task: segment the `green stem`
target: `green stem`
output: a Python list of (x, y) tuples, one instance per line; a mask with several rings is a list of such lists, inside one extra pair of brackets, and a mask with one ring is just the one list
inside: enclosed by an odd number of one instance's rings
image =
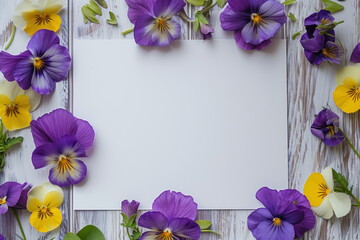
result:
[(358, 199), (351, 193), (350, 196), (358, 203), (354, 205), (357, 205), (359, 208), (360, 206), (360, 200)]
[(26, 240), (26, 237), (22, 226), (17, 212), (16, 209), (12, 208), (10, 208), (12, 211), (15, 217), (18, 224), (24, 240)]
[(346, 140), (349, 144), (352, 149), (359, 159), (360, 159), (360, 155), (356, 150), (351, 142), (347, 136), (343, 131), (343, 130), (339, 128), (339, 129), (343, 134)]
[(130, 28), (132, 29), (129, 29), (125, 31), (122, 32), (123, 37), (124, 36), (128, 34), (133, 32), (134, 30), (134, 28)]
[(16, 28), (14, 24), (13, 27), (12, 33), (10, 39), (8, 43), (5, 47), (4, 50), (7, 50), (9, 48), (13, 41), (16, 30)]
[(126, 227), (127, 234), (130, 240), (132, 240), (132, 238), (129, 231), (129, 227)]
[(215, 6), (217, 5), (217, 1), (215, 1), (215, 2), (207, 7), (206, 7), (200, 11), (203, 13), (205, 13), (209, 11)]

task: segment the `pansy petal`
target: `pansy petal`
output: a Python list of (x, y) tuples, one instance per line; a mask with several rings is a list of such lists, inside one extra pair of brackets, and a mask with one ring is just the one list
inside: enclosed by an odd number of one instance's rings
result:
[(141, 235), (140, 240), (158, 240), (159, 238), (159, 234), (160, 236), (161, 232), (153, 231), (149, 231), (145, 232)]
[(302, 206), (308, 208), (310, 208), (310, 204), (307, 198), (301, 193), (297, 190), (293, 189), (285, 189), (287, 190), (283, 190), (279, 191), (279, 194), (282, 199), (287, 200), (294, 203), (294, 204), (298, 206)]
[(162, 231), (168, 227), (168, 219), (162, 213), (153, 211), (155, 212), (147, 212), (140, 216), (138, 223), (139, 226), (157, 231)]
[(305, 33), (302, 37), (300, 41), (305, 51), (316, 53), (321, 52), (324, 47), (325, 40), (325, 36), (318, 33), (318, 30), (316, 30), (313, 38), (308, 38), (307, 34)]
[(54, 91), (56, 86), (54, 81), (49, 74), (45, 71), (41, 70), (42, 71), (34, 71), (31, 83), (33, 90), (42, 95), (48, 95)]
[(304, 217), (302, 221), (297, 224), (294, 225), (295, 233), (295, 237), (297, 238), (301, 238), (304, 234), (306, 232), (314, 228), (316, 219), (314, 214), (310, 208), (299, 206), (299, 210), (303, 211), (304, 215)]
[[(39, 25), (38, 19), (33, 17), (27, 21), (27, 24), (24, 30), (27, 33), (31, 36), (32, 36), (41, 30), (47, 30), (51, 31), (56, 32), (60, 29), (61, 23), (61, 18), (59, 15), (55, 14), (47, 14), (48, 18), (52, 20), (48, 21), (42, 21), (41, 25), (40, 23)], [(33, 12), (32, 15), (35, 15)]]
[(60, 40), (56, 33), (52, 31), (43, 29), (36, 32), (32, 37), (27, 46), (27, 50), (28, 48), (34, 56), (38, 57), (42, 57), (46, 51), (50, 48), (55, 45), (59, 45), (60, 44)]
[[(280, 26), (286, 22), (287, 18), (285, 14), (285, 9), (284, 5), (279, 2), (275, 0), (267, 0), (269, 1), (265, 1), (261, 6), (258, 12), (259, 15), (263, 18), (265, 22), (271, 21), (275, 21), (281, 24)], [(266, 25), (269, 27), (270, 27), (270, 25)]]
[(360, 108), (360, 98), (356, 95), (354, 93), (352, 89), (357, 89), (359, 86), (357, 82), (353, 78), (349, 77), (348, 77), (343, 81), (343, 85), (338, 86), (333, 93), (333, 98), (335, 103), (340, 109), (346, 113), (352, 113), (358, 111)]
[(71, 113), (63, 109), (57, 109), (49, 113), (44, 115), (36, 120), (31, 122), (31, 129), (36, 147), (40, 146), (43, 144), (50, 142), (55, 142), (64, 136), (70, 134), (75, 135), (78, 129), (77, 120)]
[(28, 211), (32, 212), (36, 212), (37, 211), (43, 206), (43, 202), (42, 202), (38, 199), (34, 197), (28, 197), (27, 206), (26, 206)]
[(254, 211), (248, 216), (247, 221), (248, 227), (250, 231), (254, 231), (260, 223), (260, 222), (265, 221), (270, 221), (274, 218), (273, 216), (268, 209), (264, 208), (259, 208)]
[(187, 219), (188, 218), (177, 218), (172, 220), (171, 220), (169, 224), (169, 229), (170, 227), (171, 231), (175, 236), (186, 239), (192, 239), (196, 240), (200, 238), (201, 232), (201, 230), (199, 226), (195, 221)]
[(315, 214), (325, 219), (330, 219), (333, 215), (333, 209), (331, 205), (328, 197), (325, 197), (320, 206), (311, 208)]
[(0, 215), (4, 214), (8, 212), (8, 206), (5, 202), (5, 204), (1, 204), (0, 207)]
[(76, 121), (78, 128), (76, 133), (75, 136), (77, 140), (81, 145), (84, 150), (86, 150), (90, 148), (93, 144), (95, 136), (95, 133), (93, 128), (87, 121), (79, 119), (76, 120)]
[(317, 15), (317, 25), (322, 24), (329, 24), (333, 22), (334, 21), (334, 17), (332, 16), (330, 11), (322, 9), (322, 10), (319, 11)]
[[(8, 81), (15, 81), (14, 73), (17, 73), (17, 71), (22, 70), (21, 67), (26, 68), (25, 71), (31, 78), (32, 74), (31, 61), (29, 63), (29, 60), (31, 60), (32, 55), (30, 51), (26, 51), (18, 55), (12, 55), (4, 51), (0, 52), (0, 70)], [(19, 69), (17, 66), (20, 62), (24, 62), (24, 61), (30, 64), (21, 65)], [(30, 69), (30, 74), (29, 72)]]
[(339, 192), (333, 192), (328, 195), (328, 196), (330, 203), (335, 214), (337, 218), (343, 217), (343, 216), (347, 215), (350, 211), (352, 206), (350, 197), (347, 194)]
[(138, 18), (145, 15), (149, 16), (153, 16), (153, 10), (154, 4), (156, 0), (125, 0), (129, 7), (128, 13), (128, 17), (131, 23), (135, 24)]
[(351, 78), (354, 79), (355, 82), (359, 83), (360, 81), (360, 64), (354, 64), (356, 65), (348, 66), (342, 68), (336, 73), (335, 78), (337, 85), (342, 85), (344, 80), (347, 78)]
[(316, 25), (318, 24), (317, 17), (318, 13), (316, 12), (310, 15), (306, 18), (305, 18), (304, 22), (305, 26)]
[[(21, 129), (25, 128), (29, 126), (32, 118), (29, 112), (30, 108), (29, 99), (26, 95), (21, 95), (17, 96), (13, 102), (11, 103), (9, 99), (4, 95), (0, 95), (0, 116), (4, 125), (7, 130), (12, 131)], [(11, 110), (11, 106), (17, 106)]]
[(55, 45), (51, 47), (44, 53), (42, 60), (43, 59), (46, 64), (46, 66), (44, 69), (48, 75), (53, 81), (58, 82), (66, 79), (71, 65), (71, 57), (70, 57), (68, 49), (60, 45)]
[(49, 208), (55, 208), (59, 207), (62, 203), (64, 199), (64, 198), (63, 194), (57, 191), (51, 191), (45, 196), (44, 205), (48, 207)]
[(241, 12), (245, 11), (249, 9), (250, 9), (250, 0), (241, 0), (243, 1), (235, 0), (228, 0), (228, 2), (230, 6), (234, 11)]
[(153, 211), (157, 211), (162, 213), (170, 220), (174, 218), (187, 218), (193, 220), (195, 220), (197, 213), (197, 205), (194, 201), (193, 197), (189, 196), (186, 196), (179, 192), (172, 192), (168, 190), (163, 192), (159, 197), (154, 200), (152, 207)]
[[(59, 192), (62, 196), (64, 194), (62, 189), (59, 186), (51, 184), (50, 182), (46, 182), (42, 184), (34, 187), (29, 191), (28, 196), (29, 199), (33, 198), (37, 199), (42, 203), (44, 203), (46, 195), (50, 192), (55, 191)], [(28, 209), (32, 207), (33, 206), (29, 206), (29, 202), (28, 204)]]
[(19, 61), (14, 70), (14, 75), (13, 73), (14, 78), (17, 82), (20, 87), (25, 90), (29, 89), (31, 86), (33, 75), (35, 71), (34, 72), (33, 58), (31, 57), (29, 58), (23, 58), (25, 59)]
[(250, 22), (251, 18), (250, 13), (233, 11), (231, 7), (227, 6), (220, 16), (221, 27), (225, 30), (229, 31), (240, 30), (248, 23)]
[(17, 203), (14, 207), (14, 208), (21, 209), (26, 209), (27, 202), (28, 198), (28, 193), (32, 187), (30, 183), (25, 182), (22, 186), (22, 189), (20, 197)]
[(304, 53), (306, 57), (311, 64), (320, 65), (324, 60), (323, 56), (322, 56), (321, 52), (317, 53), (315, 53), (308, 51), (304, 50)]
[(266, 187), (262, 187), (264, 188), (259, 189), (256, 194), (256, 198), (271, 212), (273, 216), (276, 216), (280, 207), (280, 196), (278, 191), (276, 190), (270, 189)]
[(355, 48), (354, 48), (352, 53), (351, 56), (350, 61), (354, 63), (360, 63), (360, 43), (358, 43)]
[(32, 162), (35, 169), (39, 169), (52, 164), (55, 164), (58, 159), (58, 155), (59, 155), (58, 149), (55, 143), (45, 143), (34, 150), (32, 154)]
[(255, 27), (252, 22), (251, 22), (244, 26), (243, 30), (242, 31), (242, 35), (245, 42), (252, 44), (257, 45), (266, 40), (270, 39), (278, 30), (281, 26), (282, 24), (276, 21), (270, 20), (265, 20), (259, 27)]
[(10, 207), (14, 207), (18, 201), (21, 195), (22, 189), (22, 184), (15, 182), (6, 182), (0, 187), (3, 189), (7, 189), (6, 194), (5, 196), (1, 196), (5, 194), (1, 193), (0, 197), (2, 197), (2, 198), (6, 196), (6, 205), (8, 205)]
[(295, 235), (295, 233), (293, 225), (284, 221), (281, 222), (281, 226), (274, 226), (272, 221), (263, 221), (259, 223), (259, 225), (252, 232), (253, 236), (257, 239), (262, 240), (278, 240), (283, 239), (290, 240), (294, 239)]
[(304, 213), (303, 211), (299, 211), (297, 208), (292, 211), (285, 214), (282, 218), (282, 219), (288, 223), (292, 224), (293, 225), (300, 223), (304, 218)]
[(331, 193), (334, 189), (333, 171), (334, 170), (330, 167), (326, 167), (326, 168), (322, 170), (321, 174), (324, 178), (327, 186), (330, 190)]
[(186, 4), (184, 0), (156, 0), (155, 4), (154, 5), (154, 15), (157, 17), (162, 17), (171, 18), (176, 14), (182, 9), (186, 6)]
[(322, 174), (316, 172), (311, 174), (306, 181), (304, 185), (303, 192), (309, 201), (310, 205), (314, 207), (317, 207), (321, 205), (324, 199), (324, 195), (319, 195), (319, 192), (321, 192), (325, 191), (327, 187), (326, 182)]
[(43, 233), (51, 231), (59, 227), (62, 221), (62, 214), (60, 210), (56, 208), (48, 208), (49, 214), (47, 217), (38, 217), (41, 216), (39, 213), (40, 210), (36, 212), (33, 212), (30, 217), (30, 224), (38, 231)]
[(64, 187), (78, 184), (83, 181), (86, 176), (87, 172), (87, 168), (85, 164), (81, 161), (76, 159), (68, 159), (67, 162), (62, 165), (59, 164), (55, 166), (50, 170), (49, 177), (49, 181), (52, 183), (61, 187)]

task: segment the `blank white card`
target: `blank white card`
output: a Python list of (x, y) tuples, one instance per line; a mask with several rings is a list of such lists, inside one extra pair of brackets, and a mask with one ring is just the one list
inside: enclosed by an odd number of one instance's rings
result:
[(119, 210), (122, 199), (141, 201), (141, 209), (151, 209), (152, 202), (162, 192), (169, 189), (193, 196), (200, 209), (252, 209), (260, 206), (255, 197), (256, 191), (263, 186), (280, 189), (288, 187), (287, 129), (286, 40), (275, 40), (266, 50), (248, 52), (238, 48), (233, 40), (189, 41), (177, 41), (167, 48), (151, 48), (141, 47), (129, 40), (75, 40), (73, 59), (73, 105), (74, 115), (90, 122), (96, 133), (94, 147), (84, 161), (88, 167), (88, 174), (84, 182), (74, 188), (74, 209), (79, 210)]

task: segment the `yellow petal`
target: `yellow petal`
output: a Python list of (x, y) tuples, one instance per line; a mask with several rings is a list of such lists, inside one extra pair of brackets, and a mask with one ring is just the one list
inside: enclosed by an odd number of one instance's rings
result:
[(43, 204), (45, 201), (45, 199), (48, 193), (55, 191), (59, 193), (62, 197), (63, 195), (63, 191), (59, 186), (51, 184), (50, 182), (46, 182), (42, 184), (34, 187), (30, 190), (28, 194), (28, 198), (36, 198), (40, 200)]
[(63, 194), (57, 191), (52, 191), (47, 194), (44, 201), (44, 205), (51, 208), (55, 208), (59, 207), (62, 203), (64, 198)]
[(359, 86), (355, 79), (349, 77), (344, 79), (343, 84), (343, 85), (338, 86), (335, 90), (333, 94), (333, 98), (335, 103), (340, 109), (346, 113), (352, 113), (358, 111), (360, 108), (360, 92), (358, 93)]
[(64, 1), (60, 0), (48, 0), (45, 7), (43, 12), (49, 14), (56, 14), (64, 7), (65, 3)]
[(30, 198), (28, 198), (27, 205), (27, 210), (31, 212), (35, 212), (39, 210), (43, 205), (43, 204), (39, 199), (32, 197)]
[(354, 79), (356, 82), (360, 82), (360, 64), (355, 64), (357, 65), (347, 66), (341, 69), (337, 72), (335, 77), (337, 85), (342, 85), (344, 80), (345, 79), (349, 77)]
[(30, 223), (37, 231), (45, 233), (55, 229), (60, 226), (60, 225), (62, 221), (62, 214), (60, 210), (56, 208), (48, 208), (46, 209), (41, 209), (37, 211), (32, 213), (30, 217)]
[(330, 190), (327, 191), (328, 187), (327, 188), (326, 182), (323, 176), (319, 173), (314, 173), (310, 175), (305, 183), (303, 190), (304, 195), (306, 196), (309, 201), (311, 206), (316, 207), (320, 206), (323, 201), (323, 200), (329, 193)]
[(29, 97), (25, 95), (18, 95), (12, 103), (9, 98), (4, 95), (0, 95), (0, 117), (2, 120), (4, 125), (7, 130), (12, 131), (28, 127), (32, 119), (32, 118), (29, 112), (30, 108)]
[[(56, 14), (50, 14), (42, 13), (37, 10), (30, 12), (26, 12), (22, 15), (27, 22), (26, 26), (24, 29), (25, 33), (26, 32), (31, 36), (37, 32), (38, 30), (45, 29), (50, 30), (56, 32), (60, 29), (61, 23), (61, 17)], [(43, 17), (43, 19), (40, 18), (41, 14)]]

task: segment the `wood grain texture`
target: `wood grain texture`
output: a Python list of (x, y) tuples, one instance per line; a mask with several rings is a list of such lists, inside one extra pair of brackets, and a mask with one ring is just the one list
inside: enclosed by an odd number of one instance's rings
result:
[[(341, 2), (345, 7), (345, 11), (335, 14), (337, 21), (345, 20), (345, 23), (337, 27), (336, 33), (345, 48), (345, 61), (339, 66), (331, 66), (325, 63), (318, 67), (310, 65), (305, 58), (299, 39), (291, 40), (292, 34), (303, 29), (303, 19), (314, 11), (323, 7), (320, 0), (299, 0), (294, 5), (286, 7), (287, 11), (291, 11), (299, 20), (294, 23), (289, 21), (285, 28), (285, 32), (281, 32), (275, 37), (288, 39), (288, 98), (289, 186), (301, 191), (304, 183), (310, 173), (319, 171), (327, 166), (331, 166), (340, 171), (349, 178), (354, 186), (354, 192), (359, 196), (359, 173), (360, 161), (352, 152), (349, 146), (345, 143), (333, 148), (327, 147), (323, 144), (310, 133), (310, 127), (316, 113), (320, 111), (323, 106), (329, 106), (342, 118), (341, 125), (358, 150), (360, 149), (359, 130), (359, 113), (348, 115), (341, 112), (334, 104), (332, 97), (332, 93), (336, 86), (334, 76), (337, 69), (348, 63), (352, 49), (360, 41), (360, 17), (358, 0), (348, 0)], [(103, 10), (103, 16), (99, 17), (100, 24), (84, 24), (80, 8), (88, 0), (69, 0), (69, 8), (72, 15), (71, 27), (73, 31), (72, 36), (77, 39), (118, 39), (133, 38), (132, 33), (123, 38), (121, 32), (132, 27), (127, 17), (127, 6), (124, 0), (107, 0), (110, 10), (114, 12), (119, 22), (119, 26), (111, 26), (106, 23), (108, 16), (108, 10)], [(34, 171), (29, 158), (34, 147), (29, 129), (14, 134), (25, 136), (25, 142), (7, 156), (7, 164), (4, 172), (0, 174), (0, 182), (12, 180), (40, 183), (47, 177), (47, 171)], [(315, 228), (305, 235), (303, 239), (322, 240), (332, 239), (337, 240), (355, 240), (360, 238), (359, 210), (354, 208), (349, 215), (341, 219), (333, 219), (325, 221), (318, 218)], [(213, 229), (223, 235), (221, 239), (230, 240), (244, 240), (253, 238), (247, 228), (246, 219), (251, 211), (199, 211), (198, 218), (211, 220), (214, 224)], [(127, 239), (124, 230), (120, 225), (121, 221), (120, 211), (76, 211), (73, 216), (74, 224), (70, 227), (78, 232), (84, 225), (93, 224), (98, 226), (109, 240)], [(35, 118), (52, 109), (59, 107), (68, 108), (68, 81), (57, 84), (57, 90), (52, 96), (43, 98), (41, 107), (32, 114)], [(10, 36), (11, 28), (11, 14), (19, 0), (0, 0), (0, 46), (4, 44)], [(12, 217), (8, 214), (0, 217), (0, 232), (5, 234), (9, 239), (15, 239), (12, 233), (18, 230)], [(213, 37), (217, 39), (232, 38), (232, 33), (222, 31), (218, 20), (221, 9), (216, 7), (212, 12), (211, 23), (215, 30)], [(69, 190), (66, 190), (66, 199), (62, 209), (65, 219), (61, 227), (60, 240), (69, 228), (70, 213)], [(27, 224), (29, 213), (21, 212), (22, 218), (26, 231), (30, 231), (29, 239), (49, 239), (50, 236), (37, 233)], [(201, 35), (192, 32), (187, 23), (182, 25), (181, 39), (200, 39)], [(68, 45), (67, 19), (67, 9), (62, 12), (63, 26), (60, 34), (63, 44)], [(201, 239), (215, 240), (220, 238), (214, 235), (204, 235)], [(21, 37), (27, 38), (18, 32), (14, 41), (21, 41)], [(188, 8), (186, 10), (191, 16), (196, 9)], [(52, 237), (60, 234), (52, 232)]]

